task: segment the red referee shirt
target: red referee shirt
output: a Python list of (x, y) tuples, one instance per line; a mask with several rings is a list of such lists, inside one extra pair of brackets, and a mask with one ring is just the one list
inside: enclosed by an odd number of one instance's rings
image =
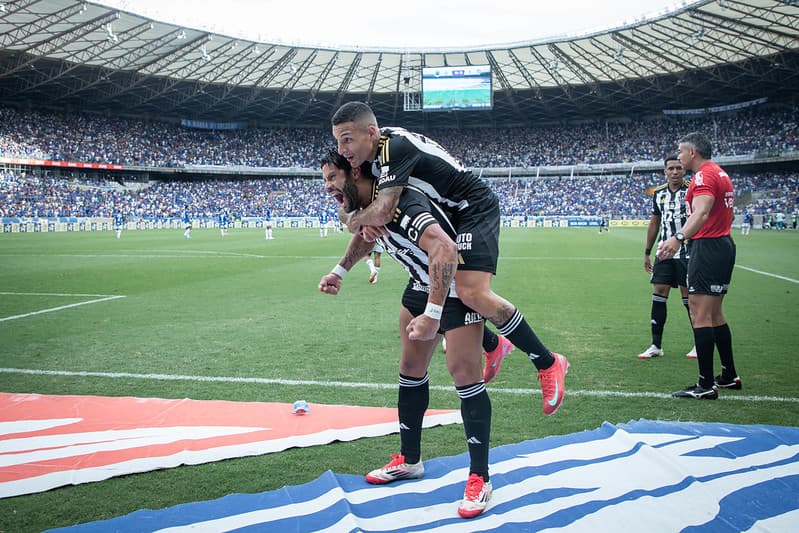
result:
[(730, 231), (733, 220), (734, 191), (730, 177), (722, 168), (712, 161), (706, 161), (695, 173), (686, 194), (686, 202), (690, 213), (692, 209), (692, 203), (695, 196), (709, 195), (715, 198), (713, 206), (706, 221), (696, 234), (691, 237), (692, 239), (707, 238), (716, 238), (730, 235)]

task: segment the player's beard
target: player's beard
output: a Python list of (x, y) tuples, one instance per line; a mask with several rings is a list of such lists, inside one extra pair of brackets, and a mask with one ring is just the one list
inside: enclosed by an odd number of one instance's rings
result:
[(351, 212), (360, 208), (360, 203), (358, 191), (351, 179), (346, 179), (342, 192), (344, 199), (343, 207), (347, 212)]

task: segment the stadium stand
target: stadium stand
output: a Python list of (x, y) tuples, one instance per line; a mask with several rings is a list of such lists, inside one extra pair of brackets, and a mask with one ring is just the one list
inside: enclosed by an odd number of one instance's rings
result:
[[(304, 129), (256, 129), (225, 131), (208, 131), (185, 128), (172, 123), (0, 108), (0, 156), (123, 165), (128, 169), (150, 167), (184, 169), (192, 166), (313, 169), (302, 177), (235, 179), (186, 179), (178, 173), (175, 179), (127, 182), (121, 177), (69, 179), (45, 173), (5, 172), (1, 174), (0, 217), (109, 217), (119, 211), (134, 219), (158, 219), (178, 217), (187, 206), (199, 217), (213, 218), (224, 208), (237, 217), (260, 217), (266, 202), (277, 217), (313, 217), (332, 207), (313, 178), (319, 156), (332, 143), (329, 131)], [(678, 134), (693, 130), (713, 131), (717, 138), (717, 155), (752, 160), (762, 155), (796, 152), (799, 146), (799, 108), (779, 107), (735, 112), (709, 118), (666, 118), (638, 122), (592, 123), (536, 128), (476, 128), (427, 132), (471, 167), (524, 167), (615, 163), (656, 159), (673, 147)], [(624, 175), (526, 177), (488, 180), (501, 199), (503, 216), (595, 216), (600, 213), (612, 213), (617, 218), (646, 219), (650, 212), (645, 190), (664, 181), (657, 171)], [(755, 214), (796, 211), (799, 198), (799, 172), (748, 171), (734, 174), (739, 213), (746, 209)]]
[[(332, 142), (330, 131), (320, 129), (252, 129), (221, 131), (189, 129), (176, 124), (74, 114), (70, 115), (39, 111), (22, 112), (11, 108), (0, 108), (0, 154), (9, 157), (35, 157), (45, 159), (160, 167), (181, 167), (195, 165), (297, 168), (316, 168), (319, 157)], [(659, 159), (668, 149), (674, 149), (677, 137), (690, 131), (712, 132), (718, 156), (752, 156), (756, 154), (791, 152), (799, 149), (799, 107), (744, 110), (701, 118), (664, 117), (656, 120), (632, 122), (610, 122), (530, 128), (478, 128), (423, 131), (444, 146), (469, 167), (532, 167), (547, 165), (597, 164)]]
[[(332, 210), (331, 201), (322, 193), (319, 181), (306, 178), (285, 178), (238, 180), (206, 180), (152, 182), (150, 186), (128, 189), (103, 182), (87, 182), (0, 173), (0, 217), (111, 217), (116, 210), (133, 219), (160, 219), (177, 218), (187, 205), (198, 218), (213, 219), (221, 210), (228, 209), (234, 217), (260, 217), (266, 202), (276, 217), (317, 217), (320, 212)], [(600, 213), (613, 213), (614, 217), (632, 219), (645, 219), (649, 217), (650, 204), (645, 190), (663, 181), (661, 174), (652, 173), (630, 177), (609, 176), (601, 177), (554, 177), (488, 180), (490, 185), (500, 198), (502, 216), (595, 216)], [(732, 177), (739, 194), (749, 200), (738, 205), (737, 212), (743, 212), (744, 207), (754, 214), (774, 212), (793, 213), (799, 200), (799, 174), (768, 173), (761, 175), (744, 175)]]

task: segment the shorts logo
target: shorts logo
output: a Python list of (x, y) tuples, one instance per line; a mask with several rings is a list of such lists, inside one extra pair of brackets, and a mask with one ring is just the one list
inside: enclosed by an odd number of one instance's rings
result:
[(411, 289), (418, 292), (422, 292), (429, 293), (430, 289), (431, 288), (427, 285), (422, 284), (416, 281), (415, 280)]
[(472, 233), (465, 233), (463, 234), (459, 234), (456, 241), (457, 247), (459, 251), (464, 250), (472, 250), (472, 240), (473, 238)]
[(483, 318), (479, 313), (475, 312), (467, 312), (464, 316), (464, 325), (468, 325), (477, 323), (482, 322)]

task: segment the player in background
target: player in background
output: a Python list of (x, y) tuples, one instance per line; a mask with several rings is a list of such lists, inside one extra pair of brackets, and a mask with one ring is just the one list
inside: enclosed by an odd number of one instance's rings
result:
[(192, 222), (190, 209), (186, 208), (183, 212), (182, 216), (182, 220), (185, 230), (183, 235), (187, 239), (191, 239)]
[(328, 212), (323, 210), (320, 214), (319, 218), (320, 224), (320, 238), (328, 238), (328, 232), (329, 228), (328, 227), (330, 218)]
[[(669, 259), (679, 251), (686, 240), (690, 238), (690, 253), (687, 278), (689, 295), (689, 304), (693, 327), (699, 373), (698, 383), (671, 394), (676, 398), (717, 399), (718, 388), (741, 389), (742, 383), (734, 364), (731, 331), (722, 310), (723, 300), (729, 288), (736, 257), (736, 246), (730, 235), (733, 218), (734, 192), (730, 177), (721, 167), (712, 161), (712, 147), (709, 137), (695, 131), (683, 137), (679, 143), (679, 159), (685, 169), (695, 172), (685, 198), (689, 209), (689, 217), (682, 230), (659, 245), (657, 255), (659, 259)], [(721, 362), (721, 374), (714, 377), (714, 347), (718, 350)]]
[(784, 229), (785, 229), (785, 213), (781, 211), (777, 212), (775, 216), (776, 226), (777, 231), (780, 232)]
[(751, 230), (752, 222), (752, 215), (748, 210), (744, 212), (741, 230), (741, 235), (749, 235)]
[[(393, 454), (391, 462), (366, 474), (368, 483), (379, 484), (423, 477), (425, 468), (421, 459), (421, 442), (423, 418), (429, 402), (429, 365), (442, 332), (451, 341), (446, 360), (460, 403), (469, 461), (469, 474), (458, 512), (462, 518), (474, 518), (484, 511), (493, 493), (489, 475), (489, 447), (492, 406), (481, 373), (480, 340), (484, 319), (453, 296), (454, 278), (458, 257), (454, 228), (442, 210), (433, 206), (424, 194), (408, 188), (401, 196), (396, 208), (396, 219), (384, 226), (385, 234), (379, 238), (388, 253), (404, 266), (409, 275), (400, 310), (401, 357), (399, 367), (398, 413), (400, 425), (401, 454)], [(353, 169), (341, 155), (333, 151), (321, 161), (325, 191), (349, 210), (365, 207), (376, 198), (376, 180)], [(335, 295), (341, 290), (343, 276), (375, 246), (358, 234), (351, 241), (344, 256), (330, 273), (321, 278), (318, 289), (323, 293)], [(420, 338), (419, 332), (432, 326), (436, 333), (432, 339)]]
[[(562, 403), (564, 395), (564, 380), (569, 364), (564, 356), (551, 352), (539, 339), (517, 307), (491, 289), (491, 282), (496, 270), (499, 254), (500, 213), (498, 198), (484, 182), (464, 167), (435, 141), (400, 128), (379, 128), (374, 113), (366, 103), (349, 101), (336, 111), (331, 120), (332, 132), (337, 142), (338, 150), (353, 166), (376, 177), (379, 194), (368, 207), (350, 212), (339, 210), (339, 215), (352, 234), (359, 235), (362, 227), (379, 228), (393, 220), (399, 198), (404, 190), (411, 187), (422, 192), (439, 207), (454, 214), (459, 260), (455, 276), (458, 299), (493, 323), (511, 343), (522, 350), (537, 369), (542, 391), (542, 408), (546, 415), (554, 414)], [(436, 333), (432, 330), (421, 333), (423, 338), (432, 338)]]
[[(651, 275), (650, 282), (653, 286), (651, 313), (651, 326), (652, 344), (643, 352), (637, 355), (638, 359), (648, 359), (665, 355), (662, 348), (662, 338), (667, 316), (667, 302), (671, 288), (679, 287), (683, 304), (688, 314), (690, 324), (690, 315), (686, 282), (688, 255), (687, 248), (684, 244), (672, 258), (661, 260), (656, 258), (653, 266), (649, 257), (659, 234), (659, 242), (665, 241), (681, 230), (688, 217), (685, 196), (690, 183), (684, 179), (685, 171), (676, 153), (667, 155), (664, 159), (664, 171), (667, 181), (653, 190), (652, 209), (647, 231), (644, 260), (645, 271)], [(690, 358), (696, 358), (695, 346), (685, 355)]]
[(370, 270), (369, 284), (376, 284), (378, 281), (378, 276), (380, 272), (381, 264), (381, 256), (383, 252), (383, 246), (376, 241), (374, 247), (367, 257), (366, 262)]
[(114, 215), (114, 226), (116, 233), (116, 238), (120, 240), (124, 226), (125, 222), (125, 218), (122, 213), (117, 211)]
[(272, 214), (271, 210), (268, 206), (264, 206), (264, 213), (263, 220), (265, 231), (265, 240), (273, 240), (273, 233), (272, 235), (273, 227)]
[(218, 216), (218, 223), (220, 230), (221, 236), (224, 237), (227, 235), (228, 215), (226, 211), (221, 211)]

